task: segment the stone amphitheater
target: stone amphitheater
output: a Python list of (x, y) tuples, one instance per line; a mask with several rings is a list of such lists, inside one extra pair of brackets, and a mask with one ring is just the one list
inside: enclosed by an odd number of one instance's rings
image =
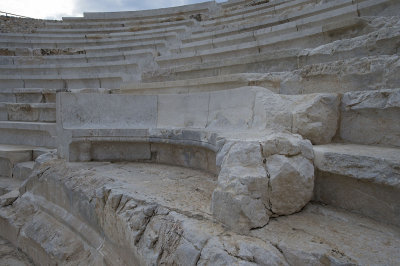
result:
[(400, 265), (400, 0), (231, 0), (222, 3), (210, 2), (177, 7), (144, 11), (84, 13), (83, 17), (66, 17), (61, 21), (51, 21), (4, 17), (0, 20), (0, 265)]

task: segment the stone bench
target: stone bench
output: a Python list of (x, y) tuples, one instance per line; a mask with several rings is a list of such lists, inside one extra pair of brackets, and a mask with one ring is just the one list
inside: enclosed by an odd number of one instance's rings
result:
[(289, 12), (293, 9), (299, 8), (307, 6), (307, 7), (315, 5), (317, 1), (307, 0), (298, 0), (294, 1), (289, 1), (284, 4), (272, 7), (259, 10), (260, 9), (244, 9), (245, 12), (241, 12), (238, 14), (234, 14), (230, 15), (230, 12), (225, 13), (221, 16), (200, 23), (205, 28), (220, 27), (218, 26), (240, 23), (240, 25), (244, 21), (255, 19), (262, 17), (265, 17), (273, 15), (278, 15), (281, 13)]
[(225, 17), (238, 15), (245, 14), (252, 11), (256, 11), (260, 9), (277, 9), (281, 5), (288, 4), (286, 3), (291, 2), (293, 1), (283, 0), (277, 0), (273, 1), (255, 1), (248, 3), (250, 2), (243, 1), (235, 3), (229, 3), (229, 1), (220, 3), (221, 9), (222, 7), (221, 15), (214, 16), (209, 19), (217, 19), (221, 17)]
[[(121, 20), (119, 19), (142, 20), (148, 18), (168, 18), (176, 16), (176, 14), (180, 14), (188, 16), (194, 14), (205, 12), (209, 12), (216, 8), (216, 3), (213, 1), (210, 1), (201, 3), (174, 7), (164, 8), (148, 10), (132, 11), (110, 12), (85, 12), (83, 20)], [(63, 20), (76, 20), (73, 18), (63, 18)], [(81, 18), (77, 20), (82, 20)]]
[(234, 74), (222, 75), (200, 78), (181, 80), (153, 82), (129, 82), (123, 83), (119, 89), (113, 90), (118, 93), (149, 94), (154, 94), (173, 93), (177, 94), (184, 93), (188, 93), (223, 90), (239, 87), (254, 85), (267, 88), (279, 94), (279, 88), (276, 87), (276, 82), (273, 80), (279, 80), (280, 73), (272, 74), (248, 73), (238, 73)]
[(37, 88), (39, 87), (47, 89), (60, 89), (71, 88), (75, 89), (84, 88), (118, 88), (123, 81), (132, 81), (136, 78), (140, 77), (135, 77), (131, 74), (125, 76), (121, 76), (121, 73), (116, 73), (112, 74), (108, 73), (104, 73), (100, 75), (96, 74), (86, 75), (82, 74), (76, 75), (28, 75), (0, 75), (0, 89), (17, 88)]
[(75, 75), (77, 78), (81, 75), (96, 75), (100, 76), (104, 73), (117, 73), (122, 75), (127, 74), (134, 75), (138, 70), (138, 66), (136, 62), (130, 62), (126, 60), (120, 60), (122, 61), (100, 62), (77, 64), (50, 64), (44, 65), (40, 64), (36, 65), (35, 64), (25, 65), (0, 65), (0, 75), (36, 75), (40, 76), (53, 75)]
[(2, 38), (0, 41), (0, 46), (7, 46), (6, 43), (11, 42), (15, 43), (15, 45), (22, 46), (26, 43), (33, 45), (37, 44), (46, 46), (50, 43), (56, 45), (57, 47), (64, 46), (76, 47), (77, 45), (82, 46), (98, 45), (100, 43), (104, 44), (125, 43), (146, 42), (151, 41), (162, 40), (169, 41), (177, 39), (177, 34), (174, 32), (169, 32), (167, 33), (161, 33), (149, 35), (133, 36), (113, 36), (101, 35), (87, 36), (79, 37), (75, 39), (63, 39), (51, 40), (51, 38), (40, 39), (34, 40), (37, 38), (30, 38), (23, 35), (23, 39), (9, 38)]
[(79, 54), (72, 54), (75, 52), (71, 49), (66, 50), (60, 49), (50, 50), (49, 53), (53, 53), (57, 55), (42, 55), (42, 48), (34, 51), (32, 55), (18, 56), (4, 56), (0, 57), (0, 65), (18, 65), (41, 64), (78, 64), (102, 62), (119, 61), (125, 60), (128, 62), (135, 62), (139, 64), (153, 58), (157, 53), (151, 49), (142, 50), (122, 51), (99, 53), (88, 53), (84, 50), (80, 51)]
[[(206, 38), (222, 36), (231, 31), (239, 31), (252, 29), (257, 30), (257, 24), (268, 24), (272, 26), (278, 26), (283, 23), (300, 21), (309, 19), (309, 17), (316, 16), (322, 12), (331, 12), (335, 13), (335, 9), (341, 10), (345, 10), (351, 7), (356, 8), (357, 16), (368, 16), (372, 12), (382, 11), (389, 8), (394, 2), (390, 0), (371, 1), (371, 0), (361, 2), (356, 5), (351, 1), (346, 0), (342, 1), (333, 1), (329, 3), (321, 4), (314, 7), (306, 8), (303, 10), (292, 12), (282, 17), (278, 16), (275, 12), (271, 12), (270, 17), (261, 21), (256, 21), (256, 18), (261, 15), (257, 15), (253, 20), (248, 19), (248, 23), (243, 24), (242, 21), (247, 20), (240, 16), (230, 23), (225, 21), (223, 25), (211, 27), (203, 27), (192, 31), (192, 39), (184, 42), (197, 41)], [(393, 11), (397, 9), (393, 9), (392, 15), (396, 15)], [(291, 1), (292, 4), (297, 1)], [(227, 27), (228, 23), (230, 27)]]
[[(329, 39), (329, 34), (344, 28), (356, 28), (361, 26), (358, 20), (348, 20), (346, 24), (335, 24), (327, 25), (327, 27), (321, 26), (317, 26), (299, 31), (291, 32), (269, 38), (264, 38), (260, 36), (254, 37), (248, 41), (235, 44), (217, 47), (205, 50), (198, 50), (196, 46), (191, 48), (186, 53), (184, 49), (181, 54), (161, 56), (156, 59), (157, 63), (162, 67), (166, 65), (173, 66), (183, 65), (195, 62), (198, 63), (205, 63), (214, 60), (221, 60), (266, 52), (273, 50), (296, 48), (313, 48), (327, 43), (331, 38), (331, 42), (340, 38), (334, 35)], [(256, 37), (256, 41), (252, 39)], [(189, 51), (194, 49), (194, 51)]]
[[(400, 150), (397, 148), (393, 148), (351, 144), (330, 144), (314, 146), (316, 174), (316, 178), (314, 200), (346, 209), (372, 218), (384, 223), (392, 224), (396, 226), (400, 226), (400, 209), (399, 205), (400, 199), (400, 176), (398, 170), (400, 166)], [(360, 132), (369, 133), (360, 128)]]
[[(389, 30), (385, 28), (377, 31), (383, 33), (376, 35), (372, 34), (357, 38), (358, 42), (355, 46), (351, 40), (347, 40), (339, 41), (312, 49), (302, 50), (297, 49), (279, 50), (272, 52), (257, 53), (254, 55), (250, 55), (222, 60), (216, 60), (208, 62), (197, 62), (193, 60), (194, 64), (168, 68), (162, 68), (153, 73), (142, 73), (142, 81), (163, 81), (168, 80), (191, 79), (201, 77), (223, 75), (237, 73), (258, 73), (266, 73), (270, 72), (291, 71), (316, 64), (323, 64), (327, 65), (331, 62), (350, 59), (357, 55), (366, 56), (365, 60), (370, 60), (377, 61), (386, 57), (388, 59), (393, 55), (393, 60), (396, 61), (396, 49), (394, 45), (399, 37), (397, 30), (393, 28)], [(380, 43), (379, 48), (372, 51), (367, 48), (366, 43)], [(358, 57), (355, 61), (362, 61)], [(394, 65), (389, 64), (391, 69)], [(202, 60), (200, 56), (196, 59)], [(318, 69), (323, 67), (316, 66)], [(370, 55), (371, 59), (367, 59)], [(381, 55), (386, 54), (387, 56)]]
[(400, 126), (400, 89), (385, 89), (381, 90), (350, 92), (344, 93), (341, 98), (339, 131), (334, 139), (343, 143), (319, 145), (314, 146), (316, 173), (316, 183), (314, 199), (323, 203), (333, 205), (353, 211), (383, 222), (400, 226), (400, 210), (399, 205), (400, 175), (398, 169), (400, 165), (400, 144), (399, 140)]
[(86, 38), (90, 39), (101, 38), (111, 38), (139, 36), (148, 36), (165, 33), (184, 33), (189, 29), (185, 26), (175, 26), (177, 27), (158, 28), (154, 29), (142, 30), (135, 31), (133, 32), (128, 30), (126, 31), (103, 33), (99, 32), (95, 33), (86, 33), (88, 32), (80, 33), (28, 33), (1, 33), (0, 37), (1, 36), (11, 39), (33, 40), (37, 39), (38, 40), (46, 39), (44, 40), (71, 39), (79, 39)]
[(104, 47), (133, 47), (130, 49), (147, 49), (150, 47), (163, 47), (167, 44), (165, 40), (152, 40), (150, 41), (139, 41), (129, 42), (125, 44), (107, 44), (107, 42), (103, 43), (101, 41), (97, 42), (86, 42), (80, 43), (68, 42), (62, 43), (46, 42), (37, 42), (33, 41), (19, 42), (6, 42), (1, 45), (2, 48), (30, 48), (35, 49), (33, 48), (48, 49), (59, 49), (66, 48), (64, 49), (72, 48), (86, 50), (91, 48), (98, 49)]
[(168, 32), (183, 32), (187, 30), (187, 26), (183, 25), (184, 26), (175, 26), (173, 25), (169, 27), (165, 26), (166, 27), (156, 27), (153, 29), (150, 27), (130, 26), (132, 27), (118, 27), (104, 28), (100, 27), (96, 28), (84, 28), (62, 29), (52, 29), (42, 28), (35, 31), (40, 34), (47, 34), (64, 35), (99, 34), (114, 34), (123, 33), (127, 32), (132, 34), (145, 32), (145, 33)]
[(92, 28), (118, 28), (122, 27), (129, 28), (137, 26), (137, 31), (158, 29), (174, 27), (179, 26), (193, 26), (194, 24), (193, 19), (178, 19), (175, 21), (172, 20), (170, 21), (154, 19), (155, 20), (148, 20), (134, 21), (126, 20), (106, 21), (90, 22), (92, 21), (72, 22), (65, 22), (59, 23), (45, 22), (45, 29), (66, 29), (83, 28), (87, 29)]
[(31, 122), (9, 121), (0, 121), (0, 136), (2, 144), (27, 145), (43, 147), (57, 147), (56, 136), (57, 135), (56, 128), (56, 123), (38, 122)]
[[(68, 160), (104, 160), (111, 161), (126, 160), (156, 162), (180, 165), (202, 169), (219, 175), (219, 185), (214, 193), (212, 206), (214, 217), (236, 230), (246, 230), (266, 224), (270, 215), (290, 214), (303, 206), (312, 195), (313, 180), (312, 151), (310, 142), (302, 139), (297, 133), (315, 143), (329, 143), (337, 129), (338, 96), (331, 94), (321, 94), (298, 96), (284, 96), (275, 94), (263, 88), (245, 87), (233, 90), (177, 95), (130, 95), (126, 94), (70, 93), (62, 92), (57, 94), (59, 155)], [(248, 184), (247, 192), (228, 192), (232, 189), (226, 182), (228, 178)], [(272, 176), (276, 176), (274, 192), (268, 196), (266, 184), (265, 161)], [(291, 177), (280, 175), (280, 162), (291, 169)], [(270, 209), (266, 208), (262, 202), (276, 196)], [(314, 115), (309, 115), (315, 105), (325, 110)], [(285, 191), (282, 185), (286, 182), (294, 182), (292, 188)], [(248, 203), (244, 206), (234, 199), (243, 196)], [(250, 173), (246, 179), (237, 174), (246, 169)], [(281, 199), (282, 195), (287, 195), (287, 200)], [(231, 214), (226, 214), (227, 209), (232, 210)], [(280, 135), (273, 132), (287, 132)], [(260, 210), (253, 213), (254, 208)]]
[(352, 28), (357, 29), (361, 28), (363, 20), (359, 19), (355, 8), (349, 8), (347, 6), (343, 12), (338, 12), (341, 10), (335, 10), (320, 14), (296, 21), (284, 23), (271, 27), (269, 23), (261, 24), (257, 23), (255, 27), (242, 27), (240, 31), (234, 30), (228, 31), (224, 31), (222, 36), (215, 34), (211, 36), (206, 36), (207, 39), (202, 39), (198, 41), (193, 41), (193, 39), (188, 39), (192, 42), (187, 42), (187, 41), (178, 48), (171, 50), (173, 51), (182, 53), (186, 52), (203, 50), (247, 42), (260, 40), (280, 36), (285, 34), (292, 33), (312, 27), (316, 25), (324, 25), (325, 29), (324, 32), (327, 32), (331, 27), (336, 31), (350, 29)]

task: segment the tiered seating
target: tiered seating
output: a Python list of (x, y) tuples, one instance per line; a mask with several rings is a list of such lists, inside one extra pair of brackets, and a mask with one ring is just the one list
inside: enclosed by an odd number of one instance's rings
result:
[[(32, 169), (39, 147), (58, 148), (59, 157), (72, 162), (105, 161), (134, 161), (169, 164), (206, 171), (211, 178), (218, 176), (216, 183), (207, 193), (212, 211), (201, 218), (207, 220), (210, 216), (243, 235), (265, 227), (270, 219), (300, 211), (309, 200), (341, 208), (378, 221), (381, 225), (400, 226), (399, 190), (400, 144), (400, 81), (399, 77), (400, 3), (395, 0), (231, 0), (218, 4), (212, 1), (189, 6), (137, 12), (115, 12), (85, 13), (82, 18), (64, 18), (62, 22), (49, 22), (32, 34), (9, 33), (0, 35), (0, 136), (1, 167), (7, 174), (1, 177), (0, 194), (14, 190)], [(59, 206), (61, 201), (48, 198), (46, 202)], [(374, 242), (372, 234), (365, 237), (367, 241)], [(103, 232), (94, 232), (96, 240)], [(46, 197), (44, 189), (39, 195)]]

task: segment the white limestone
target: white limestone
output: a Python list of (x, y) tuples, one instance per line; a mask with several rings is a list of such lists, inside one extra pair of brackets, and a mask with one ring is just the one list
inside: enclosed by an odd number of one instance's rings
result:
[[(340, 128), (340, 136), (343, 140), (354, 143), (367, 144), (376, 144), (395, 146), (400, 146), (400, 128), (398, 123), (398, 119), (400, 115), (400, 88), (393, 90), (384, 90), (347, 93), (343, 95), (341, 110), (342, 116)], [(375, 127), (378, 123), (379, 127)]]
[(0, 28), (9, 26), (17, 32), (0, 34), (0, 194), (0, 234), (38, 265), (246, 265), (397, 265), (400, 235), (399, 182), (399, 55), (400, 27), (398, 14), (400, 6), (395, 0), (295, 0), (253, 1), (231, 0), (225, 3), (209, 2), (181, 7), (135, 12), (107, 12), (85, 13), (83, 17), (40, 23), (36, 26), (11, 25), (0, 17)]

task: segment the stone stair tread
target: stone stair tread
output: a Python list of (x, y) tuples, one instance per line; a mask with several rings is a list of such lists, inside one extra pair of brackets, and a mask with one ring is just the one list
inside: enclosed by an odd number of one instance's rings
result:
[(354, 178), (365, 180), (380, 184), (392, 186), (400, 189), (400, 174), (399, 170), (400, 164), (400, 149), (398, 148), (366, 145), (342, 143), (331, 143), (333, 144), (317, 145), (314, 146), (315, 160), (315, 164), (318, 169), (322, 171), (335, 173), (350, 176)]

